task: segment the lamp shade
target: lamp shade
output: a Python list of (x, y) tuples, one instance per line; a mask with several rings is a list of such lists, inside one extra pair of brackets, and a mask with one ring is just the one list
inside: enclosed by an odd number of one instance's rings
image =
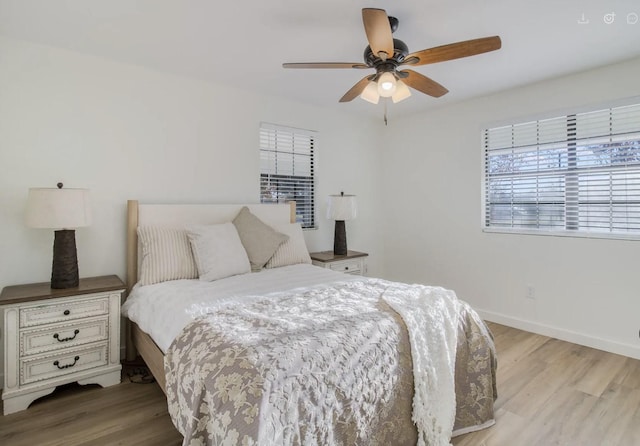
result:
[(380, 96), (378, 93), (378, 87), (376, 82), (370, 81), (360, 95), (362, 99), (374, 104), (378, 104)]
[(91, 213), (88, 189), (74, 189), (73, 188), (33, 188), (29, 189), (26, 213), (26, 225), (33, 228), (66, 229), (72, 229), (91, 225)]
[(410, 90), (405, 83), (399, 80), (398, 80), (396, 85), (396, 89), (393, 95), (392, 96), (393, 103), (397, 103), (411, 96), (411, 92)]
[(344, 195), (342, 192), (341, 195), (330, 195), (328, 200), (327, 215), (327, 219), (329, 219), (341, 221), (355, 219), (357, 215), (357, 210), (356, 195)]
[(394, 75), (390, 72), (383, 72), (378, 81), (378, 87), (377, 85), (379, 95), (383, 97), (390, 97), (394, 94), (396, 89), (397, 81)]

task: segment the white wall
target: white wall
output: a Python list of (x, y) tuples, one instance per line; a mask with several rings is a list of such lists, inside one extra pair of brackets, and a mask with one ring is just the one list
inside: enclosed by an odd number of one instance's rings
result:
[(126, 199), (137, 199), (143, 202), (208, 203), (259, 202), (259, 166), (258, 133), (260, 121), (319, 131), (316, 162), (318, 219), (319, 229), (304, 232), (308, 247), (312, 251), (333, 249), (333, 222), (325, 219), (327, 195), (341, 191), (358, 195), (359, 218), (348, 223), (349, 248), (370, 252), (369, 269), (371, 274), (380, 275), (383, 255), (378, 216), (382, 205), (378, 199), (379, 158), (375, 149), (380, 125), (373, 121), (222, 86), (157, 72), (63, 50), (0, 37), (0, 243), (0, 288), (8, 285), (50, 281), (53, 231), (24, 227), (24, 212), (29, 187), (54, 187), (60, 180), (68, 187), (86, 187), (91, 189), (93, 225), (76, 231), (80, 277), (116, 274), (125, 280), (125, 241)]
[[(441, 285), (452, 289), (479, 310), (487, 319), (576, 342), (640, 358), (640, 242), (613, 240), (495, 234), (483, 233), (481, 229), (482, 128), (498, 121), (530, 117), (640, 95), (640, 58), (628, 62), (460, 103), (432, 112), (392, 122), (387, 133), (387, 146), (394, 149), (384, 151), (385, 181), (385, 272), (388, 278), (405, 281)], [(525, 287), (529, 284), (535, 287), (536, 300), (525, 299)]]
[(59, 180), (69, 187), (90, 187), (93, 206), (93, 226), (76, 230), (80, 276), (116, 274), (125, 279), (125, 211), (127, 199), (155, 202), (257, 202), (259, 198), (258, 129), (261, 121), (319, 131), (316, 171), (319, 230), (305, 233), (311, 251), (332, 249), (333, 223), (324, 218), (326, 195), (342, 190), (359, 196), (360, 218), (348, 223), (349, 247), (371, 253), (370, 271), (379, 275), (382, 256), (376, 216), (381, 205), (377, 198), (379, 161), (374, 149), (380, 125), (373, 121), (222, 86), (153, 71), (67, 51), (0, 37), (0, 221), (0, 286), (49, 280), (52, 254), (53, 231), (31, 229), (24, 226), (23, 216), (28, 187), (54, 187)]

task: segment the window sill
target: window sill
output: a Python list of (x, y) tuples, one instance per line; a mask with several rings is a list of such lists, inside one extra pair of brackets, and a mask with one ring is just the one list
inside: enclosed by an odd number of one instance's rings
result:
[(640, 241), (640, 233), (624, 234), (612, 234), (608, 233), (567, 231), (536, 230), (501, 228), (485, 228), (487, 227), (481, 229), (486, 233), (497, 233), (517, 235), (551, 236), (556, 237), (590, 238), (593, 239), (608, 239), (634, 241)]

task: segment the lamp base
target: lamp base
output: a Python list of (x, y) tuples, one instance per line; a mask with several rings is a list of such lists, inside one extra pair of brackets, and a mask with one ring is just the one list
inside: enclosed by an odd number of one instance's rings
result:
[(64, 289), (77, 287), (79, 284), (79, 279), (75, 238), (75, 230), (56, 230), (54, 238), (52, 271), (51, 280), (51, 289)]
[(347, 244), (345, 224), (345, 220), (335, 220), (334, 241), (334, 255), (347, 255)]

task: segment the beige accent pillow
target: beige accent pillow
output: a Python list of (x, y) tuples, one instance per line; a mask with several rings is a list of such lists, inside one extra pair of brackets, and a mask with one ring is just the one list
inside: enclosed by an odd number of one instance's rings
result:
[(237, 230), (231, 222), (221, 224), (202, 226), (192, 226), (187, 228), (187, 233), (192, 249), (200, 280), (212, 281), (235, 275), (252, 272), (247, 254), (240, 240)]
[(198, 272), (185, 229), (146, 226), (139, 226), (137, 230), (141, 258), (139, 276), (139, 284), (148, 285), (171, 280), (186, 279), (194, 279), (198, 277)]
[(288, 236), (278, 232), (257, 218), (245, 205), (233, 221), (239, 235), (241, 241), (247, 253), (251, 266), (252, 271), (260, 271), (282, 243), (288, 240)]
[(288, 224), (274, 225), (275, 230), (288, 236), (288, 240), (280, 245), (264, 268), (273, 268), (296, 264), (305, 263), (309, 264), (312, 263), (303, 235), (302, 229), (300, 223), (286, 223)]

